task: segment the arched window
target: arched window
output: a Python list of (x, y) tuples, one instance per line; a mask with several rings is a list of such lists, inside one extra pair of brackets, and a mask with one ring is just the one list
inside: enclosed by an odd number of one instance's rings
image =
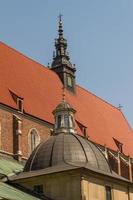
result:
[(57, 122), (58, 120), (57, 125), (58, 123), (57, 127), (60, 128), (61, 126), (61, 115), (58, 115), (58, 119)]
[(29, 142), (28, 140), (29, 146), (29, 153), (31, 153), (36, 147), (39, 143), (40, 142), (40, 138), (36, 129), (32, 129), (31, 131), (30, 129), (29, 136)]
[(64, 125), (65, 127), (69, 127), (69, 117), (66, 113), (64, 116)]

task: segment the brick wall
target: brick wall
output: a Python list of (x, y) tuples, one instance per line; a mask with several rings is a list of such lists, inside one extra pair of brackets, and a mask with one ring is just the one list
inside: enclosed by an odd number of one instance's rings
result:
[(0, 109), (0, 115), (1, 131), (1, 150), (11, 153), (13, 153), (13, 118), (11, 113), (7, 111)]
[(23, 118), (22, 121), (22, 145), (21, 143), (22, 147), (22, 153), (24, 157), (30, 156), (29, 155), (29, 148), (28, 139), (28, 135), (31, 129), (34, 128), (36, 129), (40, 137), (40, 141), (44, 141), (45, 140), (49, 137), (50, 133), (50, 128), (48, 127), (44, 124), (44, 125), (34, 121), (27, 119)]
[(24, 114), (22, 114), (14, 110), (13, 110), (6, 108), (0, 108), (0, 124), (1, 128), (0, 139), (0, 150), (6, 153), (12, 154), (14, 153), (14, 149), (16, 149), (18, 148), (13, 146), (16, 145), (15, 141), (17, 141), (17, 137), (14, 133), (14, 126), (16, 129), (16, 123), (13, 119), (13, 115), (15, 114), (15, 116), (19, 117), (22, 121), (22, 125), (21, 130), (22, 128), (21, 140), (20, 140), (21, 142), (20, 147), (21, 145), (22, 157), (24, 157), (25, 158), (29, 156), (29, 152), (28, 135), (31, 129), (34, 128), (37, 130), (38, 134), (40, 137), (40, 141), (46, 140), (49, 136), (50, 134), (50, 130), (52, 127), (52, 125), (44, 122), (40, 120)]

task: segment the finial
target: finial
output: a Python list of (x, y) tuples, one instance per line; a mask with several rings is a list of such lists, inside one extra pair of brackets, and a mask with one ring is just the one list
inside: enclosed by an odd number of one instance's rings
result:
[(118, 108), (120, 111), (123, 107), (120, 103), (117, 108)]
[(62, 100), (64, 103), (65, 99), (65, 88), (63, 86), (62, 91)]
[(73, 64), (73, 65), (74, 70), (76, 65), (74, 64)]
[(59, 22), (62, 22), (62, 16), (64, 15), (60, 14), (59, 14), (58, 18), (59, 16)]
[(55, 57), (55, 51), (53, 51), (53, 60)]
[(66, 54), (69, 58), (69, 52), (67, 50)]
[(57, 17), (59, 17), (59, 27), (58, 31), (59, 33), (59, 37), (63, 37), (63, 30), (62, 17), (64, 15), (61, 14)]

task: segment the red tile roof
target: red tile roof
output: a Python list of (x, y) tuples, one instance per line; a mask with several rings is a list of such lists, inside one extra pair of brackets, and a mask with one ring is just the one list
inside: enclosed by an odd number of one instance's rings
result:
[[(62, 96), (62, 84), (56, 73), (18, 52), (15, 50), (0, 42), (0, 77), (1, 75), (0, 84), (0, 89), (1, 93), (0, 98), (0, 102), (9, 106), (13, 108), (17, 108), (16, 103), (13, 99), (10, 91), (14, 92), (15, 94), (24, 99), (24, 111), (29, 114), (54, 124), (54, 119), (52, 113), (54, 109), (61, 100)], [(113, 138), (114, 138), (123, 144), (123, 152), (128, 155), (129, 153), (133, 158), (133, 132), (121, 111), (111, 105), (88, 91), (77, 85), (76, 88), (76, 95), (74, 95), (70, 92), (66, 91), (66, 99), (72, 106), (77, 112), (76, 115), (76, 120), (78, 121), (86, 127), (87, 127), (87, 132), (91, 140), (99, 144), (104, 145), (114, 150), (117, 150), (117, 147), (115, 143)]]

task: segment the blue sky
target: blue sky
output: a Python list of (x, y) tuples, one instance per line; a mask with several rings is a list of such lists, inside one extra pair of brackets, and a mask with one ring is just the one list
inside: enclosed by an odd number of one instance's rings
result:
[(47, 66), (47, 63), (52, 61), (52, 53), (54, 49), (54, 39), (57, 35), (57, 22), (59, 13), (63, 14), (65, 36), (68, 41), (68, 48), (71, 58), (72, 63), (76, 63), (77, 73), (77, 83), (94, 93), (115, 106), (121, 105), (123, 106), (122, 110), (128, 119), (129, 123), (133, 126), (133, 77), (133, 0), (53, 0), (20, 0), (22, 1), (14, 0), (0, 0), (0, 40), (20, 51), (26, 55)]

